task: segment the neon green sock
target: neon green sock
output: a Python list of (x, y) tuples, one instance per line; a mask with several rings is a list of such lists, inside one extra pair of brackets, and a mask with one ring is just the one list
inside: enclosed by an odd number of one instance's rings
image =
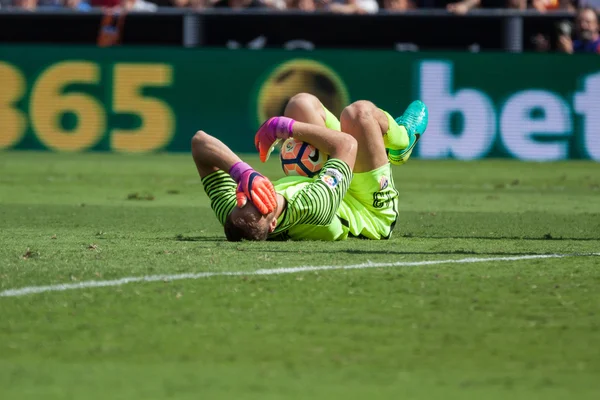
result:
[(390, 120), (389, 129), (383, 137), (385, 147), (392, 150), (400, 150), (404, 149), (408, 147), (410, 142), (409, 138), (408, 133), (405, 127), (397, 124), (393, 119), (393, 124)]

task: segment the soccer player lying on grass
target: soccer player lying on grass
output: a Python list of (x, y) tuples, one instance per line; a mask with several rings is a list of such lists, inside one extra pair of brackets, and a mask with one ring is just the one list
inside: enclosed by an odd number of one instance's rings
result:
[(283, 116), (269, 119), (257, 132), (255, 142), (262, 161), (266, 161), (276, 141), (290, 137), (309, 143), (330, 157), (316, 177), (288, 177), (280, 179), (271, 186), (269, 181), (246, 164), (219, 140), (200, 130), (192, 140), (192, 153), (205, 190), (229, 241), (250, 240), (343, 240), (350, 236), (372, 239), (386, 239), (390, 237), (398, 216), (398, 193), (394, 186), (390, 162), (399, 165), (407, 161), (416, 143), (425, 130), (428, 117), (426, 106), (420, 101), (412, 102), (403, 115), (396, 120), (370, 102), (364, 101), (355, 102), (343, 110), (340, 123), (313, 95), (299, 93), (289, 101)]

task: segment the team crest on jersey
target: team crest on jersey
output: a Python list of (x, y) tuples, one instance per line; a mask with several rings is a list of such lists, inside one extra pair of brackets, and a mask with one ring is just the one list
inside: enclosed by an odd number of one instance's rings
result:
[(328, 168), (321, 177), (320, 179), (325, 183), (332, 189), (336, 187), (342, 179), (342, 175), (339, 171), (334, 169)]
[(389, 181), (387, 177), (386, 176), (382, 176), (380, 179), (379, 184), (380, 182), (380, 190), (383, 190), (387, 188), (389, 184)]

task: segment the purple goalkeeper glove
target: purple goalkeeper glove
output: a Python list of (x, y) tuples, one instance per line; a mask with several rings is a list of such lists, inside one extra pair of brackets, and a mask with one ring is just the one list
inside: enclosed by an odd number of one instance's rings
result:
[(255, 145), (260, 155), (260, 159), (263, 163), (267, 161), (276, 144), (281, 140), (284, 140), (292, 137), (292, 130), (295, 120), (287, 117), (273, 117), (266, 121), (259, 129), (255, 136)]
[(261, 214), (266, 215), (274, 211), (277, 206), (276, 194), (272, 183), (265, 177), (256, 171), (248, 164), (240, 161), (233, 165), (228, 173), (238, 184), (236, 195), (237, 206), (241, 208), (246, 204), (248, 200), (258, 209)]

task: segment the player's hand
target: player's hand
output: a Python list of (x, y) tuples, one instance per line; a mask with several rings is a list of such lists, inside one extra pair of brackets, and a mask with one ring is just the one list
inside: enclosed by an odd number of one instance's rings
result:
[(257, 172), (253, 170), (244, 173), (238, 185), (236, 194), (237, 206), (241, 208), (246, 205), (248, 200), (258, 209), (261, 214), (265, 215), (269, 214), (275, 210), (277, 206), (276, 195), (273, 185), (270, 180)]
[(558, 39), (557, 46), (558, 50), (565, 53), (572, 54), (573, 52), (573, 43), (570, 37), (565, 35), (561, 35)]
[(276, 194), (273, 185), (269, 179), (260, 174), (247, 164), (242, 162), (238, 162), (231, 168), (230, 173), (232, 177), (238, 184), (236, 195), (237, 206), (241, 208), (249, 201), (258, 209), (261, 214), (266, 215), (274, 211), (277, 206)]
[(272, 117), (261, 126), (255, 136), (255, 145), (258, 151), (262, 162), (266, 162), (275, 147), (280, 140), (284, 140), (292, 136), (292, 128), (295, 121), (293, 119), (285, 117)]

